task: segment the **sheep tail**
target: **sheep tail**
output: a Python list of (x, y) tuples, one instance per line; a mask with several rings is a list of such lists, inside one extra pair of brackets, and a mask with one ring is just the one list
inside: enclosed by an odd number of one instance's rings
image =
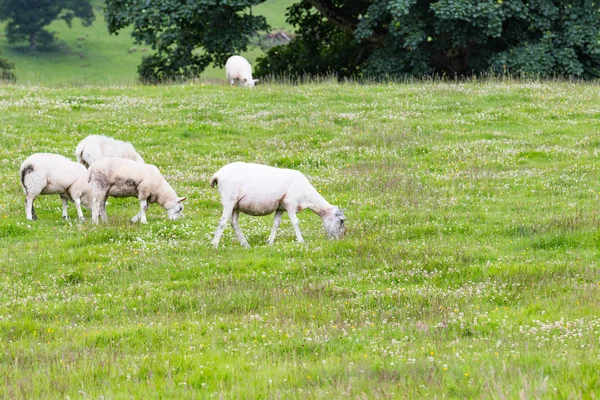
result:
[(87, 168), (91, 167), (90, 166), (83, 158), (83, 153), (85, 149), (85, 146), (80, 144), (76, 149), (76, 157), (78, 162), (83, 165)]
[(82, 163), (83, 157), (82, 159), (83, 151), (83, 147), (82, 145), (79, 149), (78, 147), (76, 153), (77, 161), (80, 163)]
[(213, 175), (210, 182), (210, 186), (213, 187), (218, 184), (218, 178), (216, 174), (214, 175)]
[(28, 165), (23, 168), (22, 169), (20, 172), (21, 183), (23, 188), (25, 192), (25, 194), (29, 194), (28, 193), (27, 185), (25, 183), (26, 176), (30, 173), (34, 171), (34, 169), (32, 165)]

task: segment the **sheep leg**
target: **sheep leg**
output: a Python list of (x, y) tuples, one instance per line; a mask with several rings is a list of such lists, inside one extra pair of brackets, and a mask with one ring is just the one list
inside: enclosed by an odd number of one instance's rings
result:
[(231, 217), (233, 210), (233, 206), (224, 207), (222, 217), (221, 217), (213, 239), (212, 244), (215, 249), (217, 248), (221, 238), (223, 231), (225, 228), (230, 217)]
[(98, 225), (99, 221), (99, 216), (102, 216), (102, 218), (105, 222), (106, 218), (105, 203), (106, 197), (104, 193), (96, 193), (93, 198), (92, 203), (92, 222)]
[(296, 235), (297, 241), (300, 243), (304, 243), (304, 241), (301, 233), (299, 227), (299, 221), (296, 215), (296, 212), (293, 208), (292, 210), (288, 209), (287, 211)]
[(37, 218), (34, 207), (33, 203), (36, 197), (28, 195), (26, 198), (25, 204), (26, 218), (29, 220), (37, 220)]
[(270, 235), (268, 239), (268, 244), (273, 244), (275, 239), (276, 234), (276, 230), (279, 228), (282, 218), (283, 212), (285, 211), (281, 210), (277, 210), (275, 214), (274, 222), (272, 230)]
[(140, 212), (134, 216), (131, 220), (132, 224), (138, 222), (138, 220), (143, 224), (147, 224), (147, 221), (145, 211), (146, 211), (148, 207), (147, 201), (145, 198), (144, 200), (140, 200)]
[(75, 198), (74, 201), (77, 211), (78, 217), (80, 220), (84, 220), (84, 216), (83, 215), (81, 206), (81, 202), (80, 198)]
[(240, 228), (239, 223), (239, 210), (234, 210), (232, 214), (232, 217), (230, 222), (235, 232), (238, 239), (243, 247), (247, 248), (251, 248)]
[(78, 219), (80, 220), (84, 220), (83, 211), (82, 213), (81, 196), (84, 194), (78, 190), (70, 190), (69, 193), (70, 198), (71, 198), (75, 205), (77, 211)]
[(107, 217), (106, 207), (108, 195), (105, 195), (102, 200), (100, 206), (100, 215), (103, 221), (106, 222), (108, 218)]
[(100, 206), (99, 201), (97, 197), (94, 197), (92, 203), (92, 211), (91, 209), (92, 217), (92, 221), (94, 224), (98, 224), (99, 222), (98, 218), (100, 209)]
[(68, 213), (67, 209), (68, 205), (68, 199), (61, 196), (63, 208), (62, 213), (62, 217), (64, 220), (68, 220)]

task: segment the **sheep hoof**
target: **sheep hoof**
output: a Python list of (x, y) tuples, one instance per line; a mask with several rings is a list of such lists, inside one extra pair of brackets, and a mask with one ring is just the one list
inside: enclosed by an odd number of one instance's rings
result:
[(246, 248), (250, 248), (251, 246), (247, 243), (242, 243), (242, 245), (241, 243), (242, 247)]

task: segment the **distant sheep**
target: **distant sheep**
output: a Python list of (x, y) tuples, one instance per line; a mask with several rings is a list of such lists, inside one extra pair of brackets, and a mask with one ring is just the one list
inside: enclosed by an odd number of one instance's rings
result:
[(90, 135), (81, 141), (76, 148), (76, 155), (78, 162), (88, 168), (97, 160), (104, 157), (115, 157), (128, 159), (142, 163), (144, 163), (143, 158), (139, 155), (131, 144), (132, 143), (125, 142), (101, 135)]
[(81, 202), (89, 208), (91, 204), (91, 187), (88, 182), (88, 172), (84, 166), (58, 154), (36, 153), (27, 158), (21, 165), (20, 174), (21, 183), (26, 196), (25, 207), (27, 220), (38, 220), (33, 204), (38, 195), (60, 194), (63, 204), (62, 216), (64, 220), (68, 218), (67, 207), (69, 199), (75, 203), (79, 219), (84, 219), (81, 207)]
[(236, 55), (230, 57), (227, 61), (225, 66), (227, 79), (230, 83), (232, 85), (239, 83), (246, 87), (252, 88), (259, 79), (252, 79), (252, 68), (249, 62), (243, 57)]
[(214, 174), (210, 182), (212, 187), (218, 185), (223, 211), (212, 244), (217, 249), (223, 231), (229, 219), (238, 239), (243, 247), (250, 247), (239, 227), (239, 212), (255, 216), (263, 216), (275, 212), (274, 224), (268, 240), (269, 245), (273, 243), (284, 211), (287, 211), (295, 232), (298, 242), (304, 243), (299, 227), (299, 222), (295, 214), (305, 209), (310, 209), (321, 217), (327, 233), (334, 238), (341, 238), (345, 231), (344, 223), (346, 219), (341, 209), (328, 203), (309, 182), (301, 172), (294, 170), (276, 168), (258, 164), (236, 162), (224, 166)]
[(137, 197), (140, 203), (141, 211), (132, 218), (131, 222), (147, 223), (145, 211), (150, 203), (156, 203), (163, 207), (171, 220), (176, 220), (182, 215), (183, 207), (182, 203), (187, 197), (180, 198), (164, 178), (155, 165), (145, 164), (122, 158), (103, 158), (93, 163), (89, 170), (89, 177), (92, 188), (93, 199), (92, 204), (92, 221), (97, 224), (99, 216), (105, 221), (107, 220), (106, 209), (106, 200), (108, 196), (119, 197)]

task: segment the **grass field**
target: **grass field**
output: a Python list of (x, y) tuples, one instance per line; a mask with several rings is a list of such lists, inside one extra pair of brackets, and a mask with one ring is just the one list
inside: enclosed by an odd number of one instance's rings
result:
[[(591, 398), (600, 392), (600, 214), (600, 92), (597, 84), (514, 82), (363, 85), (326, 83), (294, 86), (264, 85), (252, 91), (216, 85), (78, 87), (0, 86), (0, 338), (0, 397), (7, 398), (221, 398)], [(158, 165), (180, 196), (188, 196), (184, 218), (173, 223), (157, 205), (150, 206), (146, 227), (127, 223), (139, 208), (136, 199), (110, 200), (108, 225), (62, 221), (60, 198), (47, 196), (37, 199), (38, 222), (26, 221), (18, 173), (19, 165), (31, 152), (54, 152), (72, 157), (78, 140), (95, 132), (131, 141), (147, 161)], [(236, 159), (300, 169), (329, 202), (346, 208), (348, 235), (341, 242), (326, 239), (319, 217), (306, 211), (299, 215), (306, 245), (297, 244), (286, 215), (274, 246), (265, 245), (273, 219), (243, 216), (239, 220), (252, 249), (242, 249), (229, 226), (217, 252), (209, 245), (221, 211), (218, 194), (207, 182), (219, 167)]]
[[(80, 20), (74, 20), (72, 30), (62, 21), (55, 21), (46, 29), (56, 33), (57, 45), (50, 51), (30, 51), (26, 42), (16, 45), (9, 44), (4, 34), (4, 24), (0, 22), (0, 56), (16, 64), (15, 72), (20, 83), (53, 85), (68, 84), (131, 84), (137, 81), (137, 68), (143, 56), (152, 52), (150, 46), (134, 44), (129, 31), (125, 30), (116, 35), (109, 35), (103, 15), (103, 1), (94, 1), (95, 22), (89, 27), (82, 26)], [(254, 8), (255, 14), (264, 15), (273, 29), (290, 29), (285, 20), (286, 8), (294, 2), (290, 0), (269, 0)], [(224, 80), (224, 69), (211, 67), (203, 73), (203, 78), (214, 80)], [(243, 55), (253, 62), (264, 52), (256, 45), (252, 45)]]

